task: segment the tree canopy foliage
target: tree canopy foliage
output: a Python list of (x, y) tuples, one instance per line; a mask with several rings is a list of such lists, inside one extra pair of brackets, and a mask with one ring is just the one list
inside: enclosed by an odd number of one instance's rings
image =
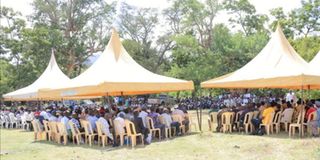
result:
[[(275, 8), (271, 10), (269, 15), (259, 14), (253, 5), (247, 0), (208, 0), (204, 1), (198, 0), (169, 0), (170, 6), (161, 11), (155, 8), (141, 8), (124, 3), (119, 4), (115, 2), (109, 3), (103, 0), (33, 0), (33, 12), (26, 20), (21, 17), (21, 13), (17, 12), (10, 8), (1, 6), (1, 19), (3, 23), (0, 27), (0, 66), (1, 80), (0, 95), (31, 84), (42, 73), (46, 66), (50, 57), (51, 50), (54, 50), (60, 67), (70, 78), (75, 77), (86, 69), (88, 58), (94, 54), (103, 51), (110, 35), (110, 30), (112, 26), (118, 29), (123, 39), (123, 45), (135, 60), (150, 71), (175, 77), (194, 81), (196, 86), (195, 94), (199, 93), (199, 82), (231, 72), (241, 67), (255, 57), (266, 44), (277, 24), (281, 24), (287, 37), (295, 49), (305, 60), (310, 61), (320, 49), (320, 0), (302, 0), (301, 7), (285, 13), (282, 8)], [(229, 13), (230, 18), (228, 23), (215, 23), (216, 18), (223, 12)]]

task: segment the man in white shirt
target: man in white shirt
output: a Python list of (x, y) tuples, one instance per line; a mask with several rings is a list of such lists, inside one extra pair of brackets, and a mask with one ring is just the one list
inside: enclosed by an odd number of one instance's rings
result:
[(91, 114), (89, 111), (89, 116), (87, 118), (87, 122), (88, 120), (91, 126), (91, 130), (92, 128), (91, 132), (94, 133), (92, 132), (96, 131), (96, 123), (95, 122), (99, 119), (95, 116), (94, 115), (91, 111)]
[(291, 90), (288, 94), (287, 92), (286, 99), (286, 101), (289, 102), (293, 101), (291, 100), (295, 101), (296, 99), (295, 95), (294, 94)]
[(102, 133), (104, 133), (109, 138), (112, 140), (113, 140), (113, 137), (111, 133), (110, 132), (109, 128), (109, 124), (107, 120), (105, 119), (108, 119), (108, 115), (107, 114), (103, 115), (105, 114), (101, 114), (100, 119), (99, 117), (98, 122), (100, 122), (102, 127), (101, 126)]
[(142, 119), (144, 127), (148, 127), (146, 125), (146, 118), (148, 115), (147, 111), (146, 113), (146, 109), (144, 106), (139, 114), (139, 117)]
[(56, 111), (52, 112), (52, 114), (49, 118), (49, 121), (52, 122), (57, 122), (58, 120), (58, 118), (56, 116), (56, 112), (54, 112)]
[(116, 121), (117, 121), (119, 125), (120, 126), (115, 125), (115, 130), (117, 130), (121, 133), (125, 133), (124, 129), (125, 127), (124, 114), (119, 114), (119, 116), (118, 116), (113, 120)]
[(68, 117), (66, 116), (67, 114), (68, 113), (64, 112), (63, 111), (61, 121), (59, 121), (65, 125), (68, 132), (69, 132), (70, 128), (71, 129), (68, 123), (69, 121)]
[(46, 120), (49, 120), (49, 116), (47, 112), (43, 110), (43, 111), (40, 112), (40, 116), (44, 116), (42, 117)]
[(174, 115), (179, 115), (183, 117), (184, 119), (185, 117), (185, 115), (183, 111), (178, 108), (180, 107), (176, 106), (175, 105), (175, 110), (171, 113)]
[(169, 112), (167, 108), (164, 108), (163, 112), (164, 111), (161, 115), (164, 119), (166, 129), (167, 128), (169, 128), (174, 127), (176, 131), (176, 136), (180, 133), (178, 133), (180, 130), (180, 123), (178, 122), (173, 122), (171, 116), (170, 117)]

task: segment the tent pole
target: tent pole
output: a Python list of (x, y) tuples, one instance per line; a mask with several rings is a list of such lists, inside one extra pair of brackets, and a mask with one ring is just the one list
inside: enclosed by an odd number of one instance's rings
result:
[(310, 90), (310, 85), (308, 85), (308, 99), (310, 100), (311, 99)]
[[(199, 107), (196, 107), (197, 121), (198, 121), (199, 131), (200, 129), (200, 125), (199, 112)], [(189, 116), (189, 118), (190, 118), (190, 117)]]
[(202, 107), (204, 106), (200, 106), (200, 124), (199, 129), (201, 133), (202, 131)]
[(301, 121), (301, 125), (300, 123), (301, 127), (300, 125), (301, 129), (299, 132), (300, 132), (300, 138), (302, 138), (303, 130), (304, 125), (303, 127), (303, 125), (304, 119), (301, 118), (303, 118), (304, 104), (305, 106), (304, 101), (303, 88), (303, 84), (301, 87), (301, 94), (302, 106), (300, 107), (302, 107), (300, 112), (300, 116), (299, 114)]

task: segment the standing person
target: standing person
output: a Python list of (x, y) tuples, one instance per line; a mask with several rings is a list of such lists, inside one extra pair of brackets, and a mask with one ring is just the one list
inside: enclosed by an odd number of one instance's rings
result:
[(291, 101), (295, 102), (296, 100), (295, 94), (291, 91), (288, 92), (290, 93), (287, 93), (285, 98), (287, 102), (293, 102)]

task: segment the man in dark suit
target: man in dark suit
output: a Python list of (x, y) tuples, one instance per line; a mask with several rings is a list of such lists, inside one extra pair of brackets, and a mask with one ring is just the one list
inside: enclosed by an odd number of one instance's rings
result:
[(141, 118), (140, 116), (139, 118), (139, 113), (138, 111), (134, 111), (133, 113), (134, 117), (133, 122), (135, 126), (136, 132), (139, 133), (143, 134), (144, 136), (144, 140), (146, 143), (147, 145), (148, 143), (148, 141), (146, 140), (148, 136), (149, 132), (149, 131), (145, 126), (144, 128), (143, 122)]

